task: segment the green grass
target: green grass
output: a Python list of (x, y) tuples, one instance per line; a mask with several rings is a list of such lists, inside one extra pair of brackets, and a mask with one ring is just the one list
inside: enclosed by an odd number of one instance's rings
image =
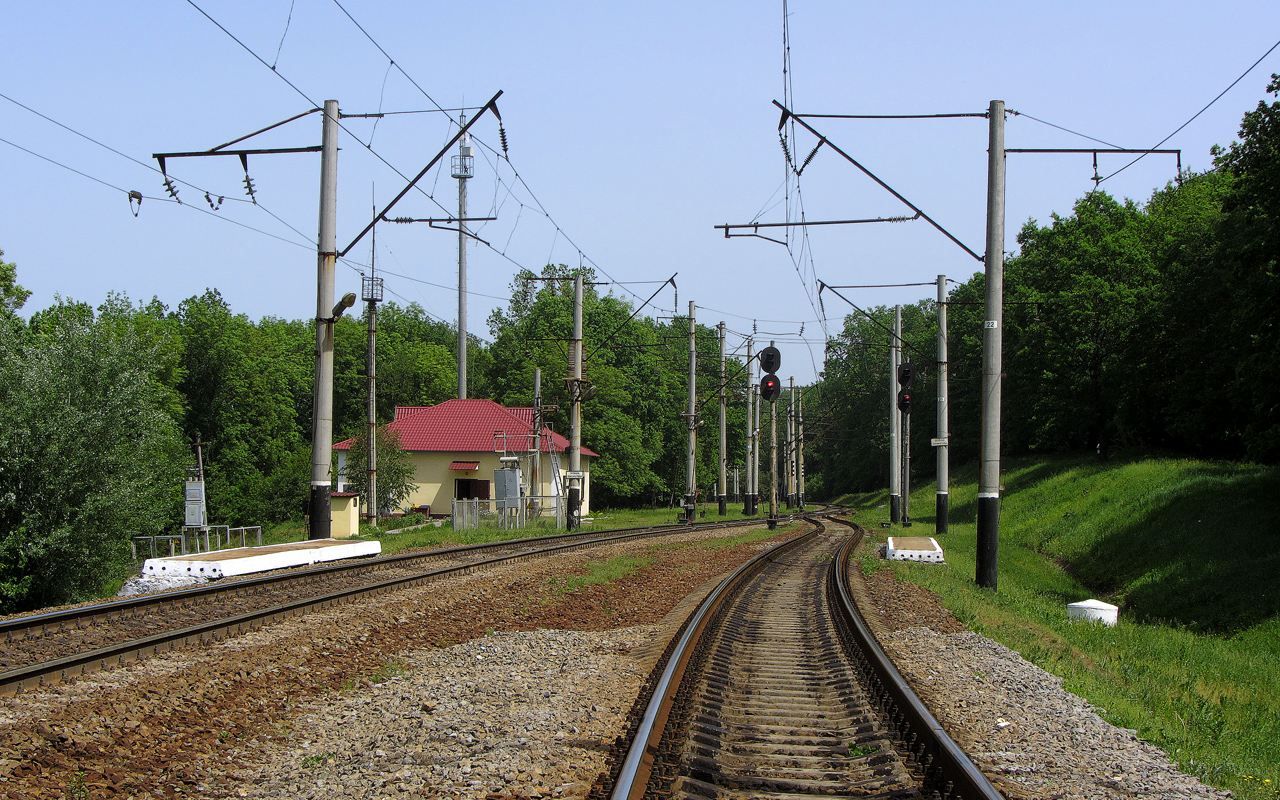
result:
[(369, 677), (370, 682), (374, 684), (380, 684), (392, 679), (404, 676), (409, 671), (402, 663), (392, 660), (384, 663), (375, 670)]
[(557, 577), (550, 580), (551, 585), (558, 593), (567, 595), (587, 586), (603, 585), (623, 578), (645, 568), (654, 561), (652, 557), (623, 555), (605, 560), (588, 561), (584, 566), (585, 572), (565, 577)]
[[(951, 532), (941, 539), (948, 563), (940, 566), (894, 562), (891, 567), (900, 576), (933, 590), (962, 622), (1016, 650), (1035, 663), (1064, 678), (1067, 687), (1099, 707), (1104, 717), (1165, 749), (1185, 771), (1247, 799), (1280, 797), (1280, 589), (1280, 469), (1189, 460), (1155, 459), (1100, 462), (1091, 458), (1012, 461), (1005, 464), (1000, 536), (998, 593), (978, 589), (974, 583), (976, 491), (974, 470), (961, 470), (951, 489)], [(1067, 622), (1064, 604), (1094, 596), (1121, 606), (1121, 624), (1114, 628)], [(933, 535), (934, 487), (926, 484), (912, 494), (913, 535)], [(860, 509), (855, 518), (876, 533), (887, 515), (884, 492), (841, 500)]]

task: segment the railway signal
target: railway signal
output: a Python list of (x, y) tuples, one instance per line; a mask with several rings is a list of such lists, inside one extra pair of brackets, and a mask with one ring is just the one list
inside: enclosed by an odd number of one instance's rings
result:
[(897, 399), (897, 406), (900, 411), (906, 414), (911, 414), (912, 395), (909, 389), (903, 389), (898, 392)]
[(781, 365), (781, 355), (779, 350), (775, 346), (771, 345), (764, 348), (760, 351), (759, 358), (761, 368), (764, 373), (776, 373)]
[(781, 383), (777, 375), (771, 373), (766, 375), (761, 379), (760, 386), (760, 395), (762, 399), (772, 403), (779, 397), (781, 389)]

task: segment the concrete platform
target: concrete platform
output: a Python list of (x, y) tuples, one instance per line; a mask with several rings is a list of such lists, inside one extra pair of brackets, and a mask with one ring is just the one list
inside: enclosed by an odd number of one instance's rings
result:
[(381, 550), (380, 542), (325, 539), (255, 547), (238, 548), (197, 554), (146, 559), (142, 569), (142, 576), (186, 576), (216, 578), (261, 572), (284, 568), (379, 554)]
[(944, 563), (944, 557), (943, 550), (932, 537), (889, 537), (886, 552), (886, 557), (891, 560), (915, 561), (929, 563)]

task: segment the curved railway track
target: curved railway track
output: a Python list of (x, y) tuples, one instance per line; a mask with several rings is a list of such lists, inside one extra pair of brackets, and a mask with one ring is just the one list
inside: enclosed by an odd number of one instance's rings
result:
[(10, 695), (90, 671), (107, 668), (185, 644), (215, 640), (246, 632), (271, 622), (361, 597), (400, 589), (434, 579), (518, 559), (562, 553), (587, 547), (699, 530), (759, 525), (763, 520), (748, 520), (644, 527), (534, 538), (417, 552), (270, 574), (252, 578), (220, 581), (200, 587), (76, 607), (0, 621), (0, 695)]
[(858, 613), (848, 587), (849, 557), (861, 534), (837, 535), (815, 520), (816, 530), (764, 553), (725, 579), (692, 615), (664, 662), (645, 706), (633, 715), (633, 738), (607, 781), (599, 782), (592, 796), (616, 798), (797, 798), (808, 797), (914, 798), (921, 797), (997, 799), (1001, 797), (927, 711), (883, 653)]

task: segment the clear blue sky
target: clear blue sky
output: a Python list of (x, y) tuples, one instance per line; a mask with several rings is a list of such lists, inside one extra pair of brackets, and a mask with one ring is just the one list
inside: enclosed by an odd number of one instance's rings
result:
[[(592, 259), (619, 280), (660, 279), (678, 270), (679, 301), (697, 300), (700, 320), (749, 331), (752, 318), (788, 320), (759, 327), (822, 340), (813, 306), (814, 274), (830, 283), (927, 281), (940, 273), (966, 278), (980, 265), (923, 223), (816, 229), (800, 276), (786, 248), (755, 239), (724, 241), (713, 224), (785, 219), (785, 204), (767, 209), (784, 175), (772, 99), (782, 98), (782, 2), (648, 3), (378, 3), (344, 0), (344, 5), (431, 96), (445, 107), (481, 103), (500, 88), (512, 162), (563, 230)], [(1280, 6), (1272, 2), (1055, 3), (879, 4), (790, 0), (794, 106), (804, 112), (907, 113), (984, 111), (990, 100), (1126, 147), (1150, 147), (1206, 103), (1280, 37)], [(228, 196), (219, 215), (306, 245), (288, 244), (173, 204), (147, 200), (135, 220), (121, 194), (0, 143), (0, 244), (33, 294), (27, 312), (47, 306), (57, 294), (98, 304), (110, 290), (170, 304), (215, 286), (239, 313), (304, 318), (314, 314), (318, 156), (254, 157), (249, 166), (262, 204), (303, 234), (245, 203), (234, 158), (172, 163), (173, 175)], [(131, 3), (19, 4), (6, 12), (0, 91), (145, 162), (152, 152), (205, 149), (308, 108), (308, 103), (183, 0)], [(430, 104), (328, 0), (297, 0), (281, 47), (290, 0), (199, 3), (268, 61), (312, 99), (337, 98), (346, 113), (430, 108)], [(981, 253), (985, 196), (985, 120), (904, 123), (820, 121), (825, 133)], [(163, 197), (159, 176), (0, 100), (0, 136), (123, 188)], [(1009, 156), (1007, 248), (1024, 220), (1065, 212), (1092, 185), (1089, 156)], [(906, 209), (827, 150), (806, 169), (801, 183), (809, 219), (899, 215)], [(482, 235), (519, 264), (578, 263), (578, 253), (517, 187)], [(402, 179), (344, 132), (339, 167), (339, 246), (368, 222), (373, 194), (383, 203), (402, 187)], [(398, 273), (451, 287), (456, 283), (455, 238), (420, 226), (382, 226), (378, 264)], [(1280, 50), (1166, 146), (1184, 148), (1184, 167), (1206, 169), (1210, 145), (1232, 141), (1241, 114), (1258, 103), (1269, 72), (1280, 71)], [(442, 114), (423, 114), (345, 123), (403, 173), (415, 173), (450, 134)], [(487, 337), (484, 319), (505, 292), (516, 266), (479, 245), (470, 251), (470, 329)], [(1174, 175), (1170, 158), (1150, 157), (1103, 186), (1116, 195), (1144, 200)], [(452, 322), (457, 304), (452, 291), (388, 275), (387, 289)], [(1009, 147), (1087, 147), (1083, 140), (1016, 116), (1007, 123)], [(512, 172), (477, 158), (471, 213), (484, 213), (507, 196)], [(264, 147), (318, 144), (320, 119), (314, 115), (260, 139)], [(822, 345), (787, 344), (783, 372), (810, 381)], [(910, 302), (931, 291), (856, 292), (859, 304)], [(423, 183), (447, 208), (455, 205), (456, 185), (446, 174)], [(394, 213), (421, 216), (443, 213), (413, 192)], [(357, 272), (340, 267), (338, 291), (359, 291)], [(190, 207), (207, 208), (199, 192), (183, 185), (180, 196)], [(827, 298), (833, 329), (847, 308)], [(486, 119), (479, 134), (496, 147), (496, 126)], [(350, 255), (364, 263), (370, 254), (364, 242)]]

